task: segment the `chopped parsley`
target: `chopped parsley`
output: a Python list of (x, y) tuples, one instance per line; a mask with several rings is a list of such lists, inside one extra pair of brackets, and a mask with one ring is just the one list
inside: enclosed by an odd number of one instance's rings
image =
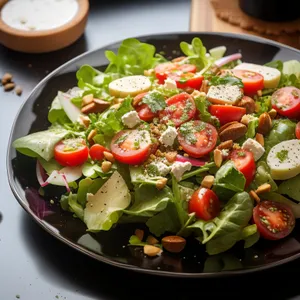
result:
[(181, 125), (179, 130), (181, 135), (182, 135), (189, 144), (196, 144), (197, 140), (195, 133), (200, 132), (206, 128), (206, 127), (205, 123), (202, 122), (196, 123), (192, 121), (190, 122), (188, 122)]
[(161, 93), (154, 91), (149, 93), (144, 96), (141, 102), (148, 105), (151, 111), (151, 112), (155, 113), (159, 111), (164, 109), (166, 106), (165, 98), (164, 97)]
[(209, 81), (209, 85), (215, 85), (213, 86), (222, 85), (226, 85), (224, 84), (231, 85), (236, 85), (242, 88), (244, 87), (244, 86), (241, 79), (237, 77), (228, 75), (226, 75), (222, 77), (218, 76), (214, 76), (212, 77), (210, 83)]
[(281, 161), (279, 162), (284, 162), (288, 157), (288, 150), (282, 150), (276, 153), (277, 158)]

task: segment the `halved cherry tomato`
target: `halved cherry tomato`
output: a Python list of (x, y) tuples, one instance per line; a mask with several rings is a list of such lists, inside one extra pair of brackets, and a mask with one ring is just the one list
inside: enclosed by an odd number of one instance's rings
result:
[(138, 165), (144, 162), (149, 156), (152, 152), (155, 146), (152, 142), (149, 132), (144, 130), (124, 130), (117, 133), (113, 138), (111, 142), (111, 150), (116, 160), (122, 163), (134, 165)]
[(140, 102), (144, 99), (142, 98), (148, 94), (148, 92), (144, 92), (146, 93), (142, 93), (134, 97), (133, 104), (138, 114), (140, 119), (147, 122), (150, 122), (154, 119), (152, 118), (158, 117), (158, 111), (157, 113), (153, 113), (147, 104), (142, 103)]
[(220, 202), (217, 195), (211, 190), (203, 187), (195, 191), (192, 196), (188, 204), (188, 209), (189, 213), (195, 213), (196, 217), (205, 221), (211, 220), (212, 219), (218, 216), (220, 212)]
[(170, 62), (166, 62), (168, 63), (163, 63), (156, 66), (154, 70), (155, 70), (155, 74), (157, 79), (158, 79), (159, 84), (163, 84), (168, 75), (173, 72), (177, 72), (179, 71), (183, 73), (195, 73), (196, 71), (196, 66), (191, 64), (181, 64)]
[(241, 79), (244, 85), (244, 94), (249, 95), (254, 95), (256, 94), (258, 90), (262, 90), (264, 87), (264, 78), (261, 74), (251, 71), (235, 69), (234, 69), (230, 71), (232, 71), (234, 75), (235, 76)]
[(234, 162), (235, 166), (244, 176), (246, 180), (246, 187), (251, 183), (254, 178), (255, 173), (256, 169), (255, 161), (252, 152), (242, 149), (237, 149), (232, 151), (230, 155), (230, 159)]
[(54, 157), (55, 159), (60, 165), (65, 166), (77, 166), (83, 164), (88, 158), (89, 153), (88, 148), (85, 143), (84, 140), (80, 139), (68, 139), (63, 141), (62, 141), (57, 144), (56, 145), (54, 149)]
[(272, 107), (281, 115), (285, 116), (292, 119), (300, 119), (300, 89), (293, 87), (284, 87), (279, 89), (274, 93), (273, 94), (271, 98), (272, 103)]
[(246, 114), (246, 109), (242, 107), (233, 106), (229, 105), (210, 105), (209, 107), (209, 111), (211, 114), (219, 119), (221, 125), (234, 121), (240, 121), (242, 117), (242, 116)]
[(95, 144), (90, 147), (89, 152), (90, 156), (92, 160), (96, 160), (100, 161), (104, 159), (104, 152), (111, 152), (108, 149), (103, 146), (99, 144)]
[(298, 122), (296, 126), (295, 132), (297, 139), (300, 139), (300, 122)]
[(269, 240), (277, 240), (285, 237), (290, 234), (293, 229), (295, 225), (295, 218), (293, 213), (289, 207), (281, 203), (266, 200), (259, 203), (253, 210), (253, 218), (259, 232), (262, 237)]
[(191, 121), (181, 125), (178, 131), (178, 140), (184, 151), (190, 155), (190, 156), (195, 158), (199, 158), (204, 156), (213, 150), (216, 144), (218, 135), (216, 128), (212, 125), (198, 120), (194, 121)]
[(172, 72), (167, 76), (175, 81), (178, 88), (182, 89), (189, 88), (187, 87), (192, 88), (198, 90), (201, 88), (202, 82), (204, 78), (202, 75), (197, 75), (193, 73), (190, 72), (186, 73), (182, 73), (181, 71), (179, 72)]
[(167, 106), (164, 110), (159, 112), (159, 117), (162, 123), (166, 123), (170, 120), (174, 123), (176, 127), (180, 126), (181, 124), (190, 120), (193, 118), (196, 112), (196, 107), (193, 99), (192, 96), (185, 92), (180, 94), (175, 95), (170, 98), (166, 100)]

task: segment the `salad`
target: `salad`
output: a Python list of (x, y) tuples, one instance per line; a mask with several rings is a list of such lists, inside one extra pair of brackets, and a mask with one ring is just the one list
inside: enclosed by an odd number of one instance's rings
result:
[[(116, 53), (109, 51), (105, 53), (109, 63), (103, 72), (88, 65), (81, 66), (77, 73), (78, 86), (65, 91), (59, 91), (48, 111), (49, 129), (29, 134), (14, 141), (13, 146), (19, 153), (36, 158), (36, 173), (41, 193), (45, 194), (51, 185), (65, 186), (64, 192), (60, 197), (61, 208), (71, 213), (85, 223), (89, 232), (107, 231), (123, 223), (136, 223), (136, 229), (128, 239), (128, 246), (142, 247), (145, 254), (155, 256), (164, 251), (179, 253), (185, 248), (188, 238), (194, 237), (204, 246), (209, 256), (226, 251), (241, 242), (246, 249), (261, 239), (276, 240), (286, 237), (293, 231), (296, 219), (300, 217), (300, 94), (300, 62), (293, 60), (283, 62), (278, 60), (259, 65), (243, 61), (242, 53), (236, 53), (225, 56), (226, 47), (220, 46), (207, 51), (199, 38), (195, 37), (190, 43), (180, 42), (181, 55), (171, 59), (164, 58), (164, 53), (157, 53), (154, 46), (132, 38), (124, 40)], [(143, 231), (140, 224), (144, 224), (148, 229)]]

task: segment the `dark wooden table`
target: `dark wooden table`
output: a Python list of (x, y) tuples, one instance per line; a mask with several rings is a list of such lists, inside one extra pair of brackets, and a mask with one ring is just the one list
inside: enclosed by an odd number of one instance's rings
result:
[(161, 0), (109, 1), (91, 0), (91, 11), (85, 34), (78, 42), (64, 50), (53, 53), (40, 55), (32, 55), (17, 53), (0, 46), (0, 75), (7, 71), (14, 74), (16, 82), (23, 86), (24, 92), (22, 97), (0, 91), (1, 114), (0, 121), (1, 140), (0, 155), (0, 189), (1, 193), (0, 208), (1, 215), (0, 220), (0, 300), (22, 299), (27, 300), (49, 300), (62, 299), (71, 300), (94, 299), (170, 299), (218, 298), (226, 299), (255, 297), (257, 299), (296, 299), (300, 291), (300, 260), (287, 265), (253, 275), (205, 280), (184, 280), (147, 276), (115, 268), (96, 261), (68, 247), (45, 232), (33, 222), (16, 201), (10, 190), (7, 180), (5, 162), (7, 143), (12, 123), (19, 108), (34, 86), (50, 72), (68, 60), (86, 51), (132, 36), (154, 33), (180, 31), (189, 31), (190, 0)]

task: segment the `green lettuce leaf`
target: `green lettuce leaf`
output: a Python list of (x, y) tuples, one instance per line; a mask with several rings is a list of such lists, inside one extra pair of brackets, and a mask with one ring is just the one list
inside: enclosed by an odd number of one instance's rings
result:
[(109, 64), (104, 73), (115, 73), (128, 76), (129, 75), (139, 75), (144, 74), (144, 70), (151, 69), (157, 64), (161, 62), (166, 61), (160, 56), (155, 56), (156, 50), (154, 46), (146, 43), (141, 42), (134, 38), (129, 38), (124, 40), (119, 47), (116, 55), (113, 51), (106, 51), (105, 54), (110, 63)]
[(68, 123), (72, 122), (70, 121), (61, 105), (59, 100), (56, 96), (52, 103), (50, 109), (48, 113), (48, 119), (51, 124), (52, 122), (52, 124), (57, 122), (63, 125), (64, 123)]
[(259, 232), (258, 232), (256, 224), (252, 224), (247, 226), (242, 230), (242, 240), (244, 240), (244, 248), (249, 248), (255, 244), (259, 240), (260, 236)]
[(83, 207), (87, 206), (86, 205), (87, 195), (89, 191), (89, 189), (93, 183), (93, 180), (90, 178), (85, 178), (81, 180), (80, 181), (78, 186), (77, 197), (77, 202)]
[(73, 194), (72, 192), (68, 195), (62, 195), (61, 198), (60, 203), (62, 208), (67, 211), (73, 212), (75, 216), (82, 220), (83, 220), (83, 213), (84, 215), (83, 206), (78, 202), (77, 198), (77, 194)]
[(131, 182), (136, 185), (144, 184), (153, 185), (157, 186), (156, 185), (158, 181), (159, 180), (163, 178), (164, 177), (158, 176), (149, 176), (141, 166), (137, 167), (133, 166), (129, 166), (129, 170), (130, 174)]
[(157, 190), (157, 188), (152, 185), (143, 184), (135, 188), (134, 193), (134, 204), (127, 209), (123, 211), (125, 214), (132, 215), (148, 217), (152, 217), (157, 213), (164, 210), (167, 206), (168, 202), (172, 200), (172, 193), (168, 185), (161, 190)]
[(251, 184), (251, 189), (255, 190), (260, 186), (265, 183), (269, 183), (271, 186), (271, 191), (276, 191), (278, 187), (274, 180), (272, 178), (270, 174), (270, 170), (266, 162), (262, 161), (260, 161), (259, 163), (258, 161), (254, 179)]
[(246, 138), (254, 138), (256, 134), (256, 129), (258, 126), (258, 118), (256, 118), (252, 119), (248, 124), (247, 127)]
[(54, 148), (56, 144), (67, 136), (70, 132), (62, 127), (56, 126), (52, 128), (51, 127), (47, 130), (34, 133), (28, 135), (17, 139), (13, 143), (13, 147), (19, 152), (25, 155), (32, 157), (40, 157), (49, 162), (54, 156)]
[(180, 44), (181, 51), (188, 57), (181, 62), (182, 63), (189, 63), (193, 64), (197, 66), (197, 70), (199, 71), (211, 64), (214, 60), (214, 58), (212, 57), (207, 57), (206, 54), (207, 53), (206, 49), (203, 45), (202, 40), (201, 42), (200, 38), (197, 37), (192, 40), (191, 44), (188, 43), (183, 41)]
[(196, 229), (196, 233), (200, 234), (200, 240), (204, 244), (206, 244), (206, 250), (209, 255), (214, 255), (225, 251), (231, 248), (237, 241), (241, 240), (244, 226), (245, 228), (252, 216), (253, 203), (248, 193), (242, 192), (243, 193), (238, 193), (232, 197), (222, 210), (219, 216), (208, 222), (200, 220), (187, 227), (189, 228)]
[(278, 193), (285, 195), (295, 200), (300, 202), (300, 175), (298, 175), (294, 177), (284, 181), (280, 184), (278, 189)]
[(106, 231), (110, 229), (119, 219), (122, 214), (122, 211), (128, 207), (131, 201), (131, 197), (130, 192), (124, 180), (120, 174), (116, 170), (111, 177), (103, 184), (96, 194), (92, 194), (88, 193), (86, 206), (84, 210), (84, 221), (87, 226), (88, 230), (92, 232), (97, 232), (102, 230)]
[(151, 233), (155, 235), (156, 236), (160, 236), (166, 232), (171, 232), (173, 233), (179, 231), (181, 227), (176, 208), (174, 204), (174, 202), (169, 202), (166, 208), (166, 209), (150, 218), (149, 219), (146, 223)]

